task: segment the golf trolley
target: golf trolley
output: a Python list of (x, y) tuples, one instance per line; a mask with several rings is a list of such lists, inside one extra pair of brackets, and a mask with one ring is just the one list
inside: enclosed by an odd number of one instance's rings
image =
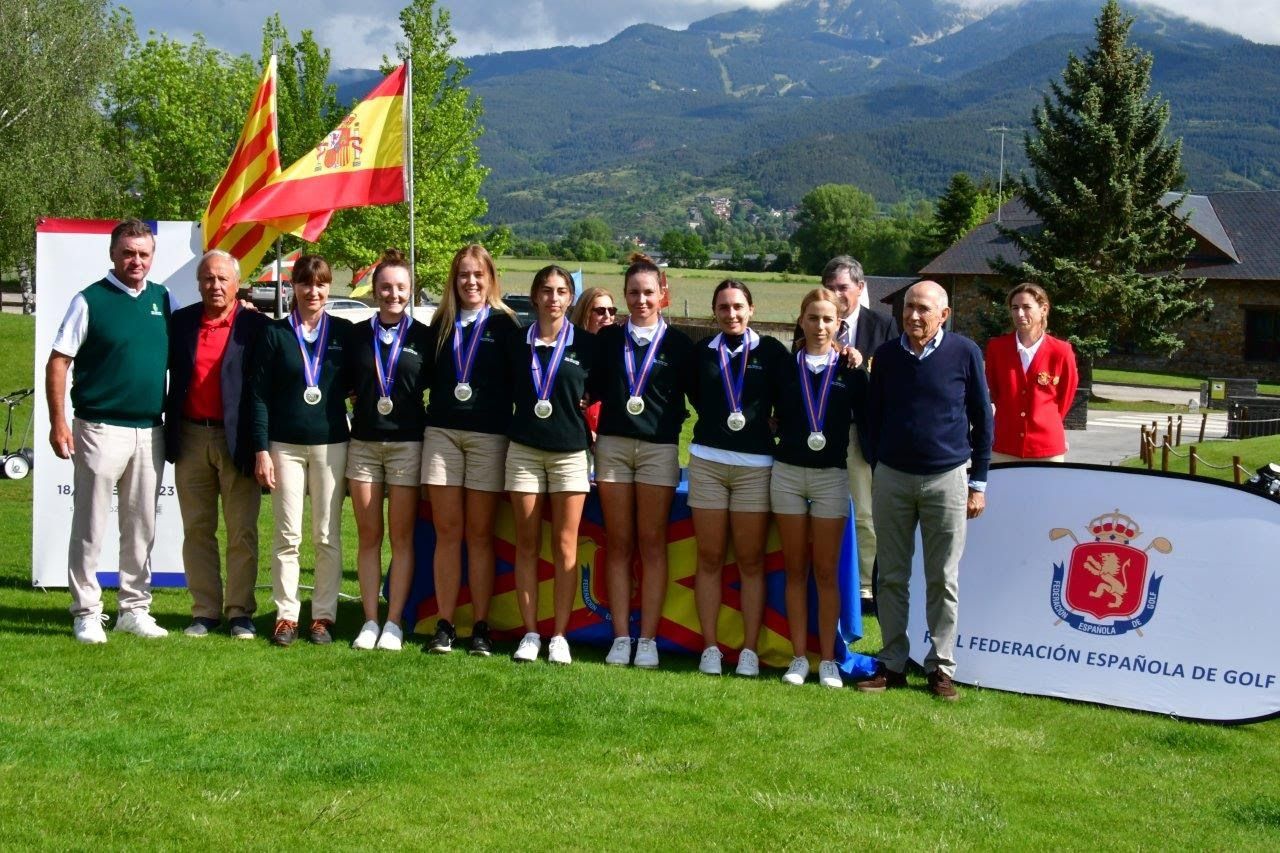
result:
[[(0, 402), (7, 406), (7, 415), (4, 446), (0, 454), (0, 469), (4, 478), (18, 480), (27, 477), (33, 465), (33, 449), (27, 445), (10, 452), (10, 445), (13, 435), (13, 419), (15, 409), (27, 398), (33, 394), (33, 389), (20, 389), (0, 398)], [(21, 443), (26, 443), (30, 437), (34, 414), (34, 407)]]

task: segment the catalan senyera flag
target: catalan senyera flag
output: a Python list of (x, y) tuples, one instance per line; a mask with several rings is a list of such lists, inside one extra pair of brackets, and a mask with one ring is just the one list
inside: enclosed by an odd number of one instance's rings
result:
[(272, 56), (264, 72), (247, 115), (244, 126), (225, 173), (215, 189), (202, 219), (202, 230), (204, 251), (216, 248), (229, 252), (240, 261), (242, 279), (251, 274), (280, 231), (255, 221), (232, 225), (228, 218), (247, 198), (259, 190), (280, 171), (276, 126), (276, 57)]
[[(406, 199), (405, 174), (405, 145), (407, 73), (404, 64), (387, 77), (310, 152), (271, 180), (227, 216), (230, 223), (263, 223), (314, 242), (334, 209), (400, 203)], [(308, 222), (298, 225), (299, 216), (311, 217)]]

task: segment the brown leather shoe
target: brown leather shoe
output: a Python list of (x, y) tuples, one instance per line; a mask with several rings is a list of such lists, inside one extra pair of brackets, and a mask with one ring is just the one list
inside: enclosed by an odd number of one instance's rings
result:
[(292, 644), (296, 639), (298, 634), (296, 622), (288, 620), (277, 620), (270, 642), (276, 646), (286, 647)]
[(856, 689), (862, 692), (873, 693), (881, 693), (888, 689), (904, 688), (908, 685), (905, 673), (898, 673), (886, 668), (882, 663), (878, 663), (874, 675), (855, 684)]
[(937, 698), (947, 701), (957, 701), (959, 697), (951, 678), (940, 670), (929, 672), (927, 678), (929, 691)]
[(333, 623), (327, 620), (319, 619), (312, 621), (309, 632), (309, 640), (312, 644), (323, 645), (332, 644), (332, 637), (330, 629)]

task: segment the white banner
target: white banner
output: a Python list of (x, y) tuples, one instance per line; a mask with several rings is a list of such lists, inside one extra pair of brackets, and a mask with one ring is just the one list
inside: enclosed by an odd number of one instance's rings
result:
[[(48, 440), (48, 406), (43, 392), (45, 367), (56, 333), (72, 297), (110, 270), (109, 235), (117, 221), (46, 219), (38, 223), (36, 237), (36, 287), (38, 309), (36, 314), (34, 375), (35, 424), (34, 428), (32, 582), (37, 587), (66, 587), (70, 522), (72, 510), (73, 465), (54, 454)], [(156, 237), (156, 251), (149, 279), (167, 285), (181, 306), (198, 301), (195, 269), (202, 251), (199, 222), (150, 222)], [(183, 586), (184, 580), (181, 556), (182, 528), (173, 482), (172, 467), (166, 464), (160, 488), (156, 536), (151, 558), (154, 586)], [(118, 529), (114, 523), (109, 525), (101, 555), (98, 575), (103, 587), (118, 585), (119, 550)], [(71, 413), (69, 392), (65, 409)]]
[[(1280, 504), (1241, 488), (1211, 480), (1101, 467), (1066, 465), (1012, 465), (992, 468), (985, 514), (970, 523), (961, 567), (956, 681), (977, 686), (1101, 703), (1206, 721), (1247, 722), (1280, 715), (1280, 623), (1274, 608), (1280, 597)], [(922, 661), (928, 651), (920, 546), (918, 538), (909, 627), (913, 659)]]

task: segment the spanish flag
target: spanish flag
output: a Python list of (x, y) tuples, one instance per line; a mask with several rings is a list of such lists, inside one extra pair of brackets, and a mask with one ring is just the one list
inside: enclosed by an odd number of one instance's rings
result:
[(205, 251), (217, 248), (228, 252), (240, 261), (242, 279), (253, 272), (280, 231), (253, 221), (233, 225), (228, 218), (249, 197), (266, 185), (271, 178), (279, 174), (280, 168), (276, 131), (276, 59), (273, 55), (265, 69), (228, 167), (213, 193), (202, 219), (203, 246)]
[[(230, 223), (265, 223), (310, 242), (318, 238), (334, 209), (400, 203), (406, 200), (405, 172), (406, 84), (406, 68), (403, 64), (384, 80), (309, 153), (271, 180), (227, 216)], [(298, 216), (312, 217), (305, 223), (299, 223)]]

